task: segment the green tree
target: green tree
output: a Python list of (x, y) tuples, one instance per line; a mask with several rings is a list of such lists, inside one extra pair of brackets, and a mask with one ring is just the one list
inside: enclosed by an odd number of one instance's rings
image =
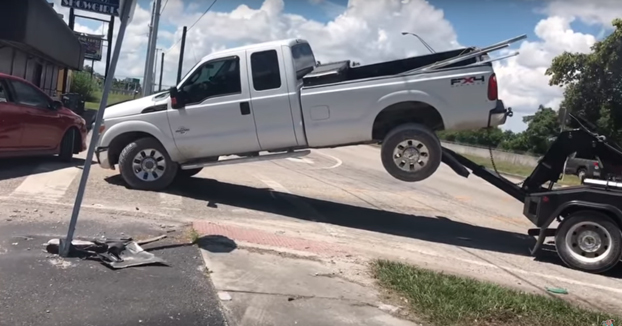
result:
[(560, 127), (558, 117), (558, 112), (540, 105), (538, 109), (534, 115), (524, 117), (523, 122), (527, 123), (528, 127), (515, 142), (514, 146), (523, 147), (524, 151), (540, 154), (546, 153), (550, 145), (550, 139), (558, 135), (560, 131)]
[(98, 86), (96, 82), (91, 78), (90, 73), (83, 71), (73, 71), (72, 78), (70, 86), (70, 93), (76, 93), (81, 94), (87, 102), (98, 102), (99, 100), (94, 95), (96, 90)]
[(569, 112), (582, 116), (597, 126), (601, 132), (611, 136), (618, 141), (622, 141), (622, 19), (616, 19), (611, 23), (615, 29), (609, 36), (593, 45), (589, 54), (573, 53), (565, 52), (554, 59), (550, 68), (546, 71), (546, 75), (551, 76), (550, 84), (565, 87), (563, 105)]

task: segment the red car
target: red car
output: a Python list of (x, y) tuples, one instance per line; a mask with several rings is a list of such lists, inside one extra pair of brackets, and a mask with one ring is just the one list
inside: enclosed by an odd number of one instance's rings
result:
[(72, 111), (64, 107), (62, 103), (52, 99), (37, 87), (21, 78), (0, 73), (0, 158), (48, 155), (58, 155), (62, 161), (70, 161), (73, 155), (85, 150), (86, 144), (87, 130), (85, 120)]

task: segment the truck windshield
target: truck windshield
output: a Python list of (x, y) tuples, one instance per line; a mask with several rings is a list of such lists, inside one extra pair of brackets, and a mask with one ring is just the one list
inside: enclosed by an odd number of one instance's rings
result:
[(291, 47), (292, 54), (294, 67), (296, 71), (297, 78), (300, 79), (313, 70), (316, 64), (314, 54), (309, 44), (307, 43), (300, 43)]

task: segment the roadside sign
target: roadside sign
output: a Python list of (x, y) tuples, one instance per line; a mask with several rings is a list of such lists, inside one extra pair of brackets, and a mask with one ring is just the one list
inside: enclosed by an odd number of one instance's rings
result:
[(116, 16), (116, 17), (120, 16), (120, 0), (61, 0), (61, 6), (66, 7), (102, 14)]
[(103, 35), (94, 35), (76, 32), (75, 33), (78, 39), (82, 44), (85, 50), (85, 54), (84, 58), (89, 60), (98, 61), (102, 60), (103, 39)]

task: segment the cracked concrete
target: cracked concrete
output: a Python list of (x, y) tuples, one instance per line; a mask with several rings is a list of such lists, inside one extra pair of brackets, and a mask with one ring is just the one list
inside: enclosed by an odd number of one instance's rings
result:
[(386, 309), (386, 303), (380, 301), (380, 295), (375, 289), (364, 266), (341, 261), (302, 258), (296, 259), (294, 255), (280, 254), (276, 251), (255, 249), (251, 250), (239, 249), (228, 252), (204, 246), (201, 250), (212, 280), (217, 291), (227, 293), (231, 299), (221, 301), (231, 326), (298, 325), (330, 326), (343, 325), (372, 326), (414, 326), (418, 324), (403, 320), (389, 312), (399, 313), (393, 309)]

